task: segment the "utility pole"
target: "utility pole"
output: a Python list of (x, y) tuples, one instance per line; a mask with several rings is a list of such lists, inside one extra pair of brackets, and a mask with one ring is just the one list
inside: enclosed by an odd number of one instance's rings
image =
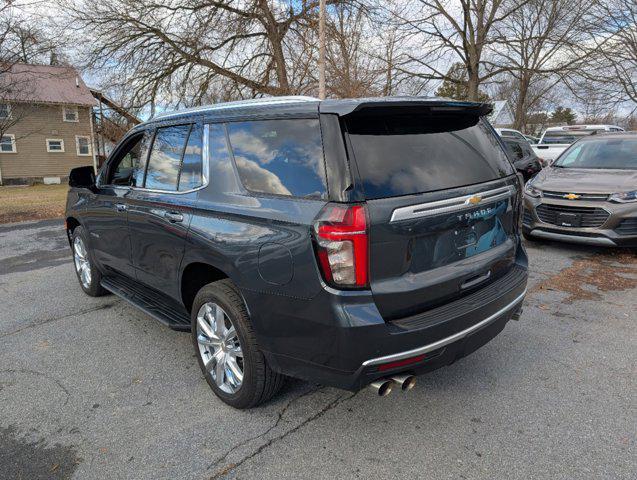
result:
[(319, 75), (319, 97), (322, 101), (326, 96), (326, 91), (325, 66), (326, 62), (325, 55), (325, 21), (326, 9), (325, 0), (320, 0), (319, 3)]

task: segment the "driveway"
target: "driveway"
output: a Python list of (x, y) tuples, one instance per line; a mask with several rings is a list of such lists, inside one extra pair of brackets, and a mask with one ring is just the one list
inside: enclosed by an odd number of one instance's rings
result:
[(216, 400), (201, 375), (187, 334), (172, 331), (115, 297), (91, 298), (80, 292), (60, 220), (0, 226), (0, 478), (150, 479), (283, 478), (579, 479), (633, 479), (637, 470), (636, 428), (637, 424), (637, 257), (632, 253), (589, 249), (559, 244), (529, 244), (531, 284), (521, 321), (511, 321), (499, 336), (483, 348), (451, 366), (419, 378), (415, 389), (380, 398), (367, 389), (355, 394), (299, 381), (289, 381), (279, 397), (259, 409), (238, 412)]

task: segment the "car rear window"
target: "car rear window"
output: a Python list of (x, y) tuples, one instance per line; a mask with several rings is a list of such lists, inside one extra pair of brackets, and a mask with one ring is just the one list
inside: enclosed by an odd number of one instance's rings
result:
[(548, 131), (545, 133), (541, 143), (546, 144), (571, 144), (580, 138), (593, 134), (596, 130), (582, 130), (580, 131)]
[(489, 126), (478, 117), (467, 115), (432, 116), (406, 115), (372, 116), (347, 117), (346, 125), (365, 192), (366, 198), (384, 198), (452, 188), (484, 182), (507, 176), (515, 173), (497, 137)]
[(315, 119), (284, 119), (227, 123), (227, 127), (231, 146), (240, 178), (244, 186), (252, 192), (290, 196), (324, 198), (326, 193), (325, 169), (319, 120)]

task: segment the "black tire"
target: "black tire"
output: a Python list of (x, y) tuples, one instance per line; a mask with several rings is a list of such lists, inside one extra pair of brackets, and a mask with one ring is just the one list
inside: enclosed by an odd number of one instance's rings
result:
[[(82, 226), (77, 226), (71, 234), (71, 247), (73, 256), (74, 268), (80, 286), (87, 295), (94, 297), (102, 296), (110, 293), (100, 285), (102, 274), (95, 265), (91, 252), (88, 246), (88, 241), (86, 233)], [(86, 258), (90, 269), (90, 281), (86, 285), (79, 271), (76, 258), (75, 243), (77, 238), (81, 239), (85, 249)]]
[[(228, 279), (224, 279), (204, 286), (197, 294), (193, 303), (191, 318), (192, 325), (191, 336), (199, 365), (209, 385), (214, 392), (223, 402), (237, 409), (245, 409), (254, 407), (272, 398), (280, 389), (284, 382), (284, 376), (271, 370), (258, 346), (254, 332), (244, 303), (233, 282)], [(243, 379), (240, 387), (233, 393), (229, 393), (221, 389), (213, 379), (211, 372), (206, 370), (197, 338), (197, 317), (200, 310), (206, 303), (214, 303), (220, 306), (236, 330), (242, 352)]]
[(536, 242), (537, 240), (536, 238), (527, 233), (523, 231), (522, 234), (524, 239), (528, 242)]

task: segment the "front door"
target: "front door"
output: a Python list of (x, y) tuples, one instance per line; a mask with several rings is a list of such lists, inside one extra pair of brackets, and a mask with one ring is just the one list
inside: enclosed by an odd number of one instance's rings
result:
[(138, 132), (125, 140), (115, 151), (99, 175), (96, 190), (87, 205), (89, 240), (89, 244), (95, 260), (100, 264), (105, 272), (113, 271), (135, 278), (135, 270), (132, 263), (131, 250), (131, 242), (128, 224), (128, 198), (137, 179), (143, 176), (143, 163), (148, 150), (148, 136), (143, 132)]
[(197, 124), (163, 126), (157, 128), (150, 153), (143, 186), (134, 187), (128, 198), (128, 220), (131, 233), (132, 255), (138, 280), (176, 300), (180, 300), (179, 270), (185, 247), (185, 242), (199, 188), (203, 185), (202, 162), (202, 126)]

